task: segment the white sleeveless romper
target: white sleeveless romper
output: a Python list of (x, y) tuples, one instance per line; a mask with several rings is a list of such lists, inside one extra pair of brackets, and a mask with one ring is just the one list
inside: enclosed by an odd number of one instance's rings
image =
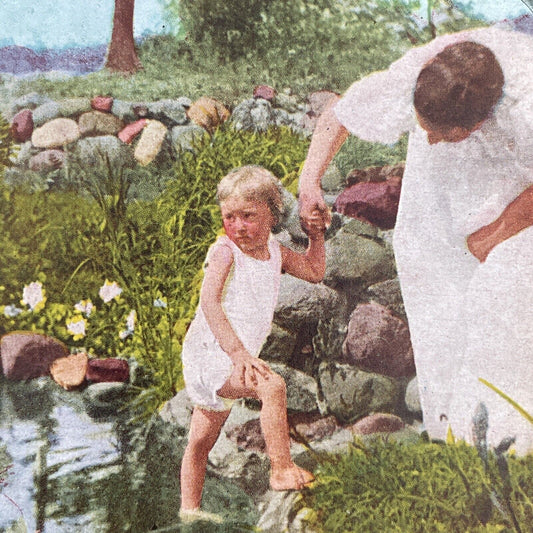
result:
[[(233, 252), (233, 264), (225, 284), (222, 303), (224, 311), (234, 330), (245, 347), (251, 355), (258, 356), (263, 345), (271, 330), (274, 311), (277, 302), (281, 273), (281, 252), (279, 243), (271, 236), (269, 242), (270, 259), (265, 261), (259, 260), (245, 254), (226, 236), (221, 236), (212, 246), (207, 254), (206, 265), (214, 248), (227, 245)], [(222, 349), (209, 327), (200, 306), (199, 307), (184, 340), (182, 355), (183, 371), (187, 391), (192, 402), (196, 406), (212, 410), (227, 410), (229, 405), (217, 393), (233, 372), (233, 362)]]

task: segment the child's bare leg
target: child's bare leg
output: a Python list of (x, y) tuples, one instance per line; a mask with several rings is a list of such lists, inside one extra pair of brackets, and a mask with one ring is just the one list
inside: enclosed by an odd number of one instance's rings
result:
[(258, 374), (257, 379), (257, 384), (249, 388), (241, 385), (240, 377), (231, 376), (224, 386), (219, 390), (219, 394), (224, 397), (231, 398), (252, 397), (258, 399), (262, 402), (262, 407), (260, 417), (261, 426), (265, 440), (271, 464), (271, 474), (270, 483), (273, 490), (281, 490), (302, 489), (315, 478), (312, 474), (294, 464), (290, 454), (290, 441), (287, 414), (286, 385), (282, 377), (272, 372), (267, 380)]
[(210, 411), (195, 407), (192, 415), (188, 443), (182, 460), (180, 480), (181, 484), (181, 510), (194, 510), (200, 507), (206, 471), (208, 454), (214, 445), (220, 433), (222, 427), (230, 412), (231, 411)]

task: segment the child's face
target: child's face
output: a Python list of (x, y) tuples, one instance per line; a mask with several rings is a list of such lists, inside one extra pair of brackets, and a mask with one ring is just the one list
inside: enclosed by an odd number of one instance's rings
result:
[(268, 250), (268, 242), (271, 230), (275, 222), (274, 218), (267, 204), (264, 202), (253, 200), (247, 200), (237, 196), (230, 196), (220, 204), (224, 228), (227, 236), (246, 254), (262, 259)]

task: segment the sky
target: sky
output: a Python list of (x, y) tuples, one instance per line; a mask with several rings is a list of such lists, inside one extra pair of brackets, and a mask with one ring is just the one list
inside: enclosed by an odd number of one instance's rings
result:
[[(59, 48), (100, 44), (107, 44), (111, 35), (114, 0), (29, 0), (0, 0), (0, 46), (13, 45), (25, 46), (38, 50), (45, 48)], [(136, 36), (165, 33), (170, 30), (164, 19), (163, 8), (164, 0), (135, 0), (134, 23), (134, 32)], [(496, 21), (508, 17), (514, 17), (530, 12), (526, 3), (533, 8), (533, 0), (453, 0), (458, 4), (471, 4), (476, 12), (490, 21)]]

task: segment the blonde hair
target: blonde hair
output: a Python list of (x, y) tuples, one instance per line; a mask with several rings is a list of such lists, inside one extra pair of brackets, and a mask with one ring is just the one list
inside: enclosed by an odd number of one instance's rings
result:
[(282, 189), (279, 180), (269, 171), (262, 167), (255, 165), (247, 165), (235, 169), (228, 173), (218, 184), (216, 197), (219, 204), (228, 198), (234, 196), (238, 196), (248, 201), (257, 201), (266, 203), (270, 210), (275, 220), (275, 224), (279, 224), (282, 218), (283, 205), (282, 198)]

